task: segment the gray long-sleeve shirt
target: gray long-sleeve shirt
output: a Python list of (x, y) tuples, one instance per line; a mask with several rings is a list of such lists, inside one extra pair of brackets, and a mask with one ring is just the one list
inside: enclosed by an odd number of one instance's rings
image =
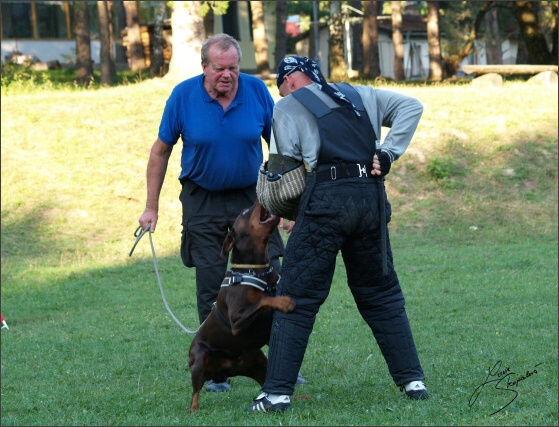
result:
[[(361, 97), (378, 138), (380, 138), (382, 126), (390, 128), (380, 149), (389, 153), (392, 162), (398, 159), (405, 151), (409, 145), (423, 112), (423, 106), (418, 100), (392, 91), (373, 88), (369, 86), (355, 85), (354, 87)], [(315, 118), (311, 112), (292, 96), (289, 95), (277, 101), (274, 108), (273, 121), (273, 133), (270, 146), (270, 153), (278, 153), (299, 160), (304, 160), (308, 169), (312, 170), (316, 169), (320, 143), (320, 138)], [(318, 85), (313, 83), (307, 86), (325, 102), (329, 107), (338, 107), (337, 103), (319, 89)], [(371, 144), (376, 144), (372, 139)]]

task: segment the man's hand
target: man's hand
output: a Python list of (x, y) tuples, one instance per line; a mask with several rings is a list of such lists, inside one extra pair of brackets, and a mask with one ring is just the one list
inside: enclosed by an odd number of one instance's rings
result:
[(372, 164), (373, 168), (371, 174), (375, 176), (386, 176), (389, 172), (391, 167), (391, 163), (389, 154), (383, 151), (382, 150), (380, 156), (374, 155)]
[(295, 224), (295, 221), (291, 220), (286, 220), (288, 219), (281, 218), (280, 220), (279, 227), (284, 230), (285, 230), (288, 235), (292, 230)]
[(156, 209), (146, 207), (146, 208), (143, 213), (139, 219), (139, 223), (143, 231), (147, 226), (147, 225), (151, 223), (150, 229), (149, 231), (153, 233), (155, 230), (158, 219), (158, 210)]

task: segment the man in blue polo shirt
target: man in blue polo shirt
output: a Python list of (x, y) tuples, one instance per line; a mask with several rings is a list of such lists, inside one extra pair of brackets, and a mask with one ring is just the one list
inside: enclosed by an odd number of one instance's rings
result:
[[(209, 315), (227, 268), (227, 261), (221, 257), (221, 248), (226, 235), (240, 212), (255, 202), (258, 170), (263, 160), (261, 137), (269, 144), (274, 103), (267, 87), (260, 79), (240, 72), (239, 67), (242, 54), (238, 41), (226, 34), (216, 34), (205, 41), (201, 50), (202, 74), (186, 80), (176, 86), (167, 101), (162, 117), (157, 139), (152, 147), (147, 167), (147, 205), (139, 220), (142, 230), (151, 222), (150, 232), (154, 232), (158, 221), (159, 198), (172, 150), (178, 139), (182, 139), (181, 172), (179, 176), (181, 184), (182, 221), (181, 258), (186, 267), (195, 267), (197, 303), (200, 323)], [(277, 228), (269, 241), (270, 266), (280, 271), (279, 257), (283, 255), (283, 242)], [(229, 384), (208, 382), (207, 391), (227, 391)], [(299, 383), (306, 381), (301, 376)]]

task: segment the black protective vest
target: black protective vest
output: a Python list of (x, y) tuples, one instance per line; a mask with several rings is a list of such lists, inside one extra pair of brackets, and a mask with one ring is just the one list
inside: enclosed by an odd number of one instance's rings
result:
[(320, 145), (317, 166), (340, 163), (350, 163), (371, 164), (375, 151), (375, 142), (377, 138), (375, 132), (359, 94), (352, 86), (346, 83), (341, 83), (336, 86), (355, 106), (362, 116), (357, 116), (352, 109), (340, 105), (334, 108), (330, 108), (316, 95), (310, 89), (302, 88), (292, 93), (294, 97), (313, 113), (317, 122), (320, 138)]

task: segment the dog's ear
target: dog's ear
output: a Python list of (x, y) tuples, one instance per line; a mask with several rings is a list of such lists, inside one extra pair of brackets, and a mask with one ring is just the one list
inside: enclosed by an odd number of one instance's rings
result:
[(234, 237), (235, 235), (234, 229), (231, 229), (227, 235), (223, 244), (221, 254), (222, 258), (224, 259), (228, 258), (225, 256), (232, 250), (235, 239)]

